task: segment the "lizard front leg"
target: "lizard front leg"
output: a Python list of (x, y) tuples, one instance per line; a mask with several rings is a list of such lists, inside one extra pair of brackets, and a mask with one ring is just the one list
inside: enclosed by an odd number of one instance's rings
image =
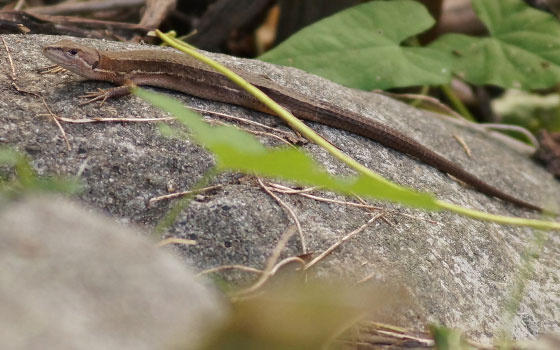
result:
[(117, 87), (106, 89), (99, 89), (96, 91), (89, 92), (84, 95), (80, 96), (80, 98), (88, 99), (79, 105), (85, 105), (97, 101), (101, 101), (101, 107), (107, 99), (111, 98), (124, 96), (130, 94), (130, 89), (137, 86), (134, 82), (128, 80), (122, 85)]

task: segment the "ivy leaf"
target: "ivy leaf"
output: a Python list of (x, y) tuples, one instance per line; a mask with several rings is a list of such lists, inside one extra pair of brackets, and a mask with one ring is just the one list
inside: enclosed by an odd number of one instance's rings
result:
[(268, 62), (295, 67), (346, 86), (367, 90), (420, 85), (430, 85), (447, 83), (450, 79), (450, 64), (448, 56), (432, 48), (406, 47), (400, 45), (403, 41), (426, 30), (434, 24), (434, 20), (423, 6), (415, 1), (404, 0), (402, 1), (378, 1), (365, 3), (340, 12), (302, 29), (272, 50), (264, 54), (260, 59)]
[(502, 0), (498, 1), (472, 0), (472, 4), (476, 14), (488, 28), (491, 37), (479, 38), (457, 34), (444, 35), (429, 47), (440, 50), (452, 57), (453, 72), (464, 78), (468, 82), (479, 85), (495, 85), (507, 88), (513, 88), (529, 90), (549, 87), (555, 85), (560, 79), (560, 23), (551, 15), (530, 7), (520, 0)]

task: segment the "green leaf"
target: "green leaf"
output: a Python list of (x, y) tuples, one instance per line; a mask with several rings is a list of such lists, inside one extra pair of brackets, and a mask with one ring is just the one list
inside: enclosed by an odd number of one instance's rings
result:
[(435, 324), (430, 324), (429, 329), (431, 334), (434, 339), (437, 350), (468, 350), (473, 348), (466, 343), (462, 338), (460, 330), (451, 329)]
[(435, 199), (430, 195), (413, 191), (391, 183), (387, 183), (364, 176), (333, 177), (302, 151), (296, 148), (271, 148), (263, 146), (252, 135), (228, 126), (220, 126), (212, 127), (203, 122), (199, 115), (187, 109), (175, 100), (165, 96), (151, 93), (141, 89), (135, 89), (134, 93), (159, 108), (170, 113), (188, 128), (196, 142), (203, 146), (214, 154), (217, 168), (221, 170), (232, 170), (269, 177), (293, 181), (299, 184), (317, 186), (347, 194), (355, 194), (373, 198), (398, 202), (416, 207), (435, 210), (440, 209)]
[(6, 165), (12, 167), (15, 174), (13, 179), (0, 177), (0, 196), (16, 196), (25, 193), (34, 192), (50, 192), (71, 194), (80, 192), (82, 189), (81, 183), (76, 179), (68, 179), (56, 177), (41, 178), (37, 176), (26, 157), (12, 149), (4, 147), (0, 147), (0, 165)]
[(369, 2), (351, 8), (324, 19), (303, 29), (259, 58), (262, 60), (282, 65), (292, 66), (323, 77), (346, 86), (367, 90), (409, 86), (443, 84), (449, 82), (451, 65), (448, 57), (437, 50), (426, 48), (400, 46), (403, 41), (426, 30), (434, 24), (434, 20), (422, 5), (414, 1), (405, 0), (388, 2), (382, 1)]
[(0, 147), (0, 165), (5, 165), (14, 166), (18, 164), (21, 160), (22, 156), (14, 150), (4, 147)]
[(534, 89), (550, 87), (560, 81), (560, 23), (551, 15), (534, 9), (528, 6), (521, 0), (503, 0), (497, 1), (473, 0), (472, 4), (476, 13), (489, 30), (490, 38), (479, 38), (456, 34), (450, 34), (443, 36), (429, 47), (440, 50), (452, 57), (453, 72), (464, 78), (468, 82), (479, 85), (495, 85), (507, 88)]

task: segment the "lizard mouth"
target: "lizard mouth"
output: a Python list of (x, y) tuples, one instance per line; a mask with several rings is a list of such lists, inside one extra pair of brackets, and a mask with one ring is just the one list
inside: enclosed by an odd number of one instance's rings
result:
[(48, 46), (47, 46), (43, 48), (42, 53), (49, 59), (58, 65), (61, 61), (60, 57), (62, 54), (61, 49), (56, 47)]

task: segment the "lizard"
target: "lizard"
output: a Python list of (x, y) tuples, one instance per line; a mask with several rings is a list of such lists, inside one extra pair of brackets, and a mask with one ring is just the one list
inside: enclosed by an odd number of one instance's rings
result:
[[(42, 53), (51, 61), (69, 71), (88, 79), (106, 81), (113, 83), (119, 86), (85, 95), (91, 99), (86, 103), (129, 94), (130, 86), (145, 85), (178, 91), (194, 96), (220, 102), (233, 104), (259, 111), (272, 114), (262, 103), (224, 76), (203, 63), (185, 54), (162, 50), (100, 51), (94, 48), (68, 40), (64, 40), (43, 47)], [(274, 83), (270, 80), (254, 74), (232, 69), (236, 73), (290, 111), (297, 117), (347, 131), (367, 138), (412, 157), (460, 180), (485, 194), (524, 208), (544, 213), (551, 213), (539, 206), (513, 196), (487, 183), (451, 161), (406, 135), (373, 119), (324, 101), (305, 96), (297, 92)]]

